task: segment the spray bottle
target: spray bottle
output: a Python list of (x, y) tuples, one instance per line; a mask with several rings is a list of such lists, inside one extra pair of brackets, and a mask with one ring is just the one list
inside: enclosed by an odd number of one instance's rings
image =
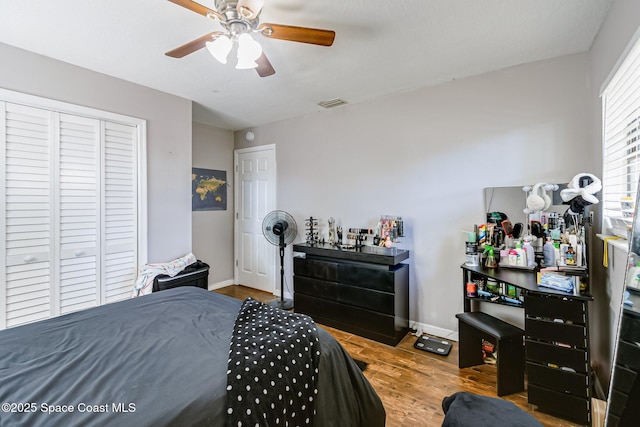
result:
[(499, 266), (498, 265), (495, 258), (493, 246), (487, 244), (486, 246), (485, 244), (484, 254), (488, 254), (485, 263), (485, 267), (490, 268), (496, 268)]

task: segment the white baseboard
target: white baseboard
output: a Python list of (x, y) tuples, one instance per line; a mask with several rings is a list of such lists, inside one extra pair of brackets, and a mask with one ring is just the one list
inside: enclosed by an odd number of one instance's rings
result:
[(235, 283), (233, 279), (228, 280), (212, 284), (208, 284), (208, 290), (212, 291), (213, 290), (219, 289), (224, 287), (233, 285)]
[(434, 336), (458, 342), (458, 332), (456, 331), (446, 329), (435, 326), (413, 321), (410, 321), (409, 324), (410, 328), (416, 330), (416, 334), (422, 335), (424, 333)]

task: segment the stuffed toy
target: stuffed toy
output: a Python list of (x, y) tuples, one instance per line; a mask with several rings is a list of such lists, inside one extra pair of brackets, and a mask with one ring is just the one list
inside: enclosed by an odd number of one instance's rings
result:
[(569, 205), (568, 213), (574, 215), (583, 214), (586, 206), (593, 204), (597, 204), (600, 200), (594, 195), (602, 189), (601, 181), (595, 175), (587, 173), (580, 173), (575, 176), (568, 184), (566, 189), (561, 190), (560, 194), (563, 201)]

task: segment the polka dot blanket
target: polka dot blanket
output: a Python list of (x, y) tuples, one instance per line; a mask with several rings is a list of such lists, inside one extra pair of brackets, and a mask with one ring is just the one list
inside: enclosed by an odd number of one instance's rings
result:
[(320, 356), (320, 347), (316, 325), (310, 317), (268, 306), (248, 297), (243, 303), (234, 325), (234, 332), (230, 346), (227, 376), (227, 426), (239, 427), (250, 426), (312, 426), (315, 413), (314, 409), (317, 392), (318, 367)]

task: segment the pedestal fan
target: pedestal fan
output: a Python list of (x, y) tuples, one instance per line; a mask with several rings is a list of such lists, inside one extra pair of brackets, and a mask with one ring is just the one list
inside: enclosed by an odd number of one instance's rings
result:
[(276, 307), (287, 310), (293, 308), (293, 300), (284, 298), (284, 255), (286, 245), (292, 243), (297, 235), (297, 226), (293, 217), (287, 212), (280, 210), (275, 210), (268, 213), (263, 220), (262, 228), (264, 236), (271, 244), (279, 246), (280, 264), (280, 278), (281, 292), (280, 299), (275, 299), (266, 303), (270, 306)]

